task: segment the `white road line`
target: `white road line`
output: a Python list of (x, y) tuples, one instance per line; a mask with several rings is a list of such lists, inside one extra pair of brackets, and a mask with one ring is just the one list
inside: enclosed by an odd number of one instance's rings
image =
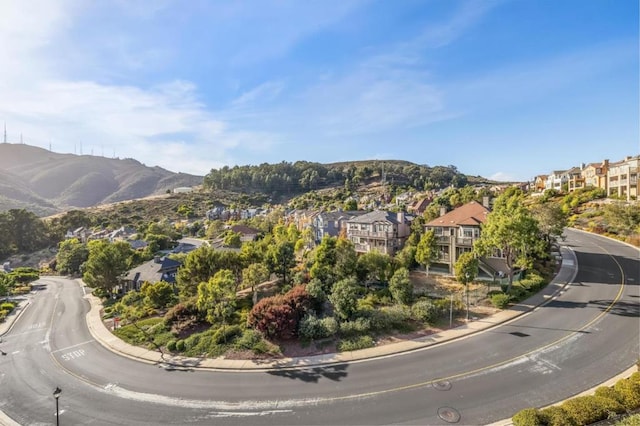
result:
[(90, 343), (96, 341), (92, 339), (92, 340), (87, 341), (63, 348), (59, 349), (56, 350), (51, 352), (52, 354), (64, 351), (66, 351), (73, 348), (84, 345), (88, 343)]

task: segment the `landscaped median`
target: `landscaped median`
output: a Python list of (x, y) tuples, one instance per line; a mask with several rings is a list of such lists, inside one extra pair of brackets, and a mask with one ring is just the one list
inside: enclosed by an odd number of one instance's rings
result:
[[(589, 425), (604, 420), (616, 418), (640, 409), (640, 371), (636, 371), (629, 377), (618, 380), (613, 386), (602, 386), (596, 389), (593, 395), (580, 396), (567, 400), (560, 404), (541, 409), (529, 408), (522, 410), (514, 415), (512, 419), (514, 426), (576, 426)], [(640, 423), (631, 423), (622, 423), (623, 424), (640, 424)], [(640, 370), (640, 360), (637, 366)]]

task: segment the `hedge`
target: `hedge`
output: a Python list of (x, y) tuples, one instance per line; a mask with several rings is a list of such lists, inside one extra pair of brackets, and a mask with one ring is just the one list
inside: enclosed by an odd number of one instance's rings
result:
[(611, 415), (619, 414), (640, 408), (640, 372), (635, 372), (628, 378), (620, 380), (612, 387), (603, 386), (596, 389), (594, 395), (577, 397), (566, 401), (559, 406), (553, 406), (540, 410), (533, 408), (527, 408), (515, 414), (512, 418), (513, 426), (576, 426), (587, 425), (610, 418)]

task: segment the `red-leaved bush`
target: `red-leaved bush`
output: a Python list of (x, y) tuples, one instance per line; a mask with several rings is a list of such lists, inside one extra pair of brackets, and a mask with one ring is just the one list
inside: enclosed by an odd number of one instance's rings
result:
[(248, 317), (248, 326), (261, 332), (269, 338), (290, 339), (296, 337), (299, 322), (310, 308), (312, 298), (306, 291), (304, 285), (298, 285), (285, 294), (265, 298), (259, 301), (253, 308)]

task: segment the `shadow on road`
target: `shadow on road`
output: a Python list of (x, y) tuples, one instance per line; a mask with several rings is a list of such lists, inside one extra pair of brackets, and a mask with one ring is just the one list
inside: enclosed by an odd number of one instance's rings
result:
[(300, 380), (309, 383), (318, 383), (321, 378), (325, 378), (334, 381), (340, 381), (347, 377), (348, 373), (346, 371), (349, 365), (345, 364), (340, 365), (324, 367), (318, 367), (302, 369), (273, 370), (266, 373), (268, 374), (291, 379)]

